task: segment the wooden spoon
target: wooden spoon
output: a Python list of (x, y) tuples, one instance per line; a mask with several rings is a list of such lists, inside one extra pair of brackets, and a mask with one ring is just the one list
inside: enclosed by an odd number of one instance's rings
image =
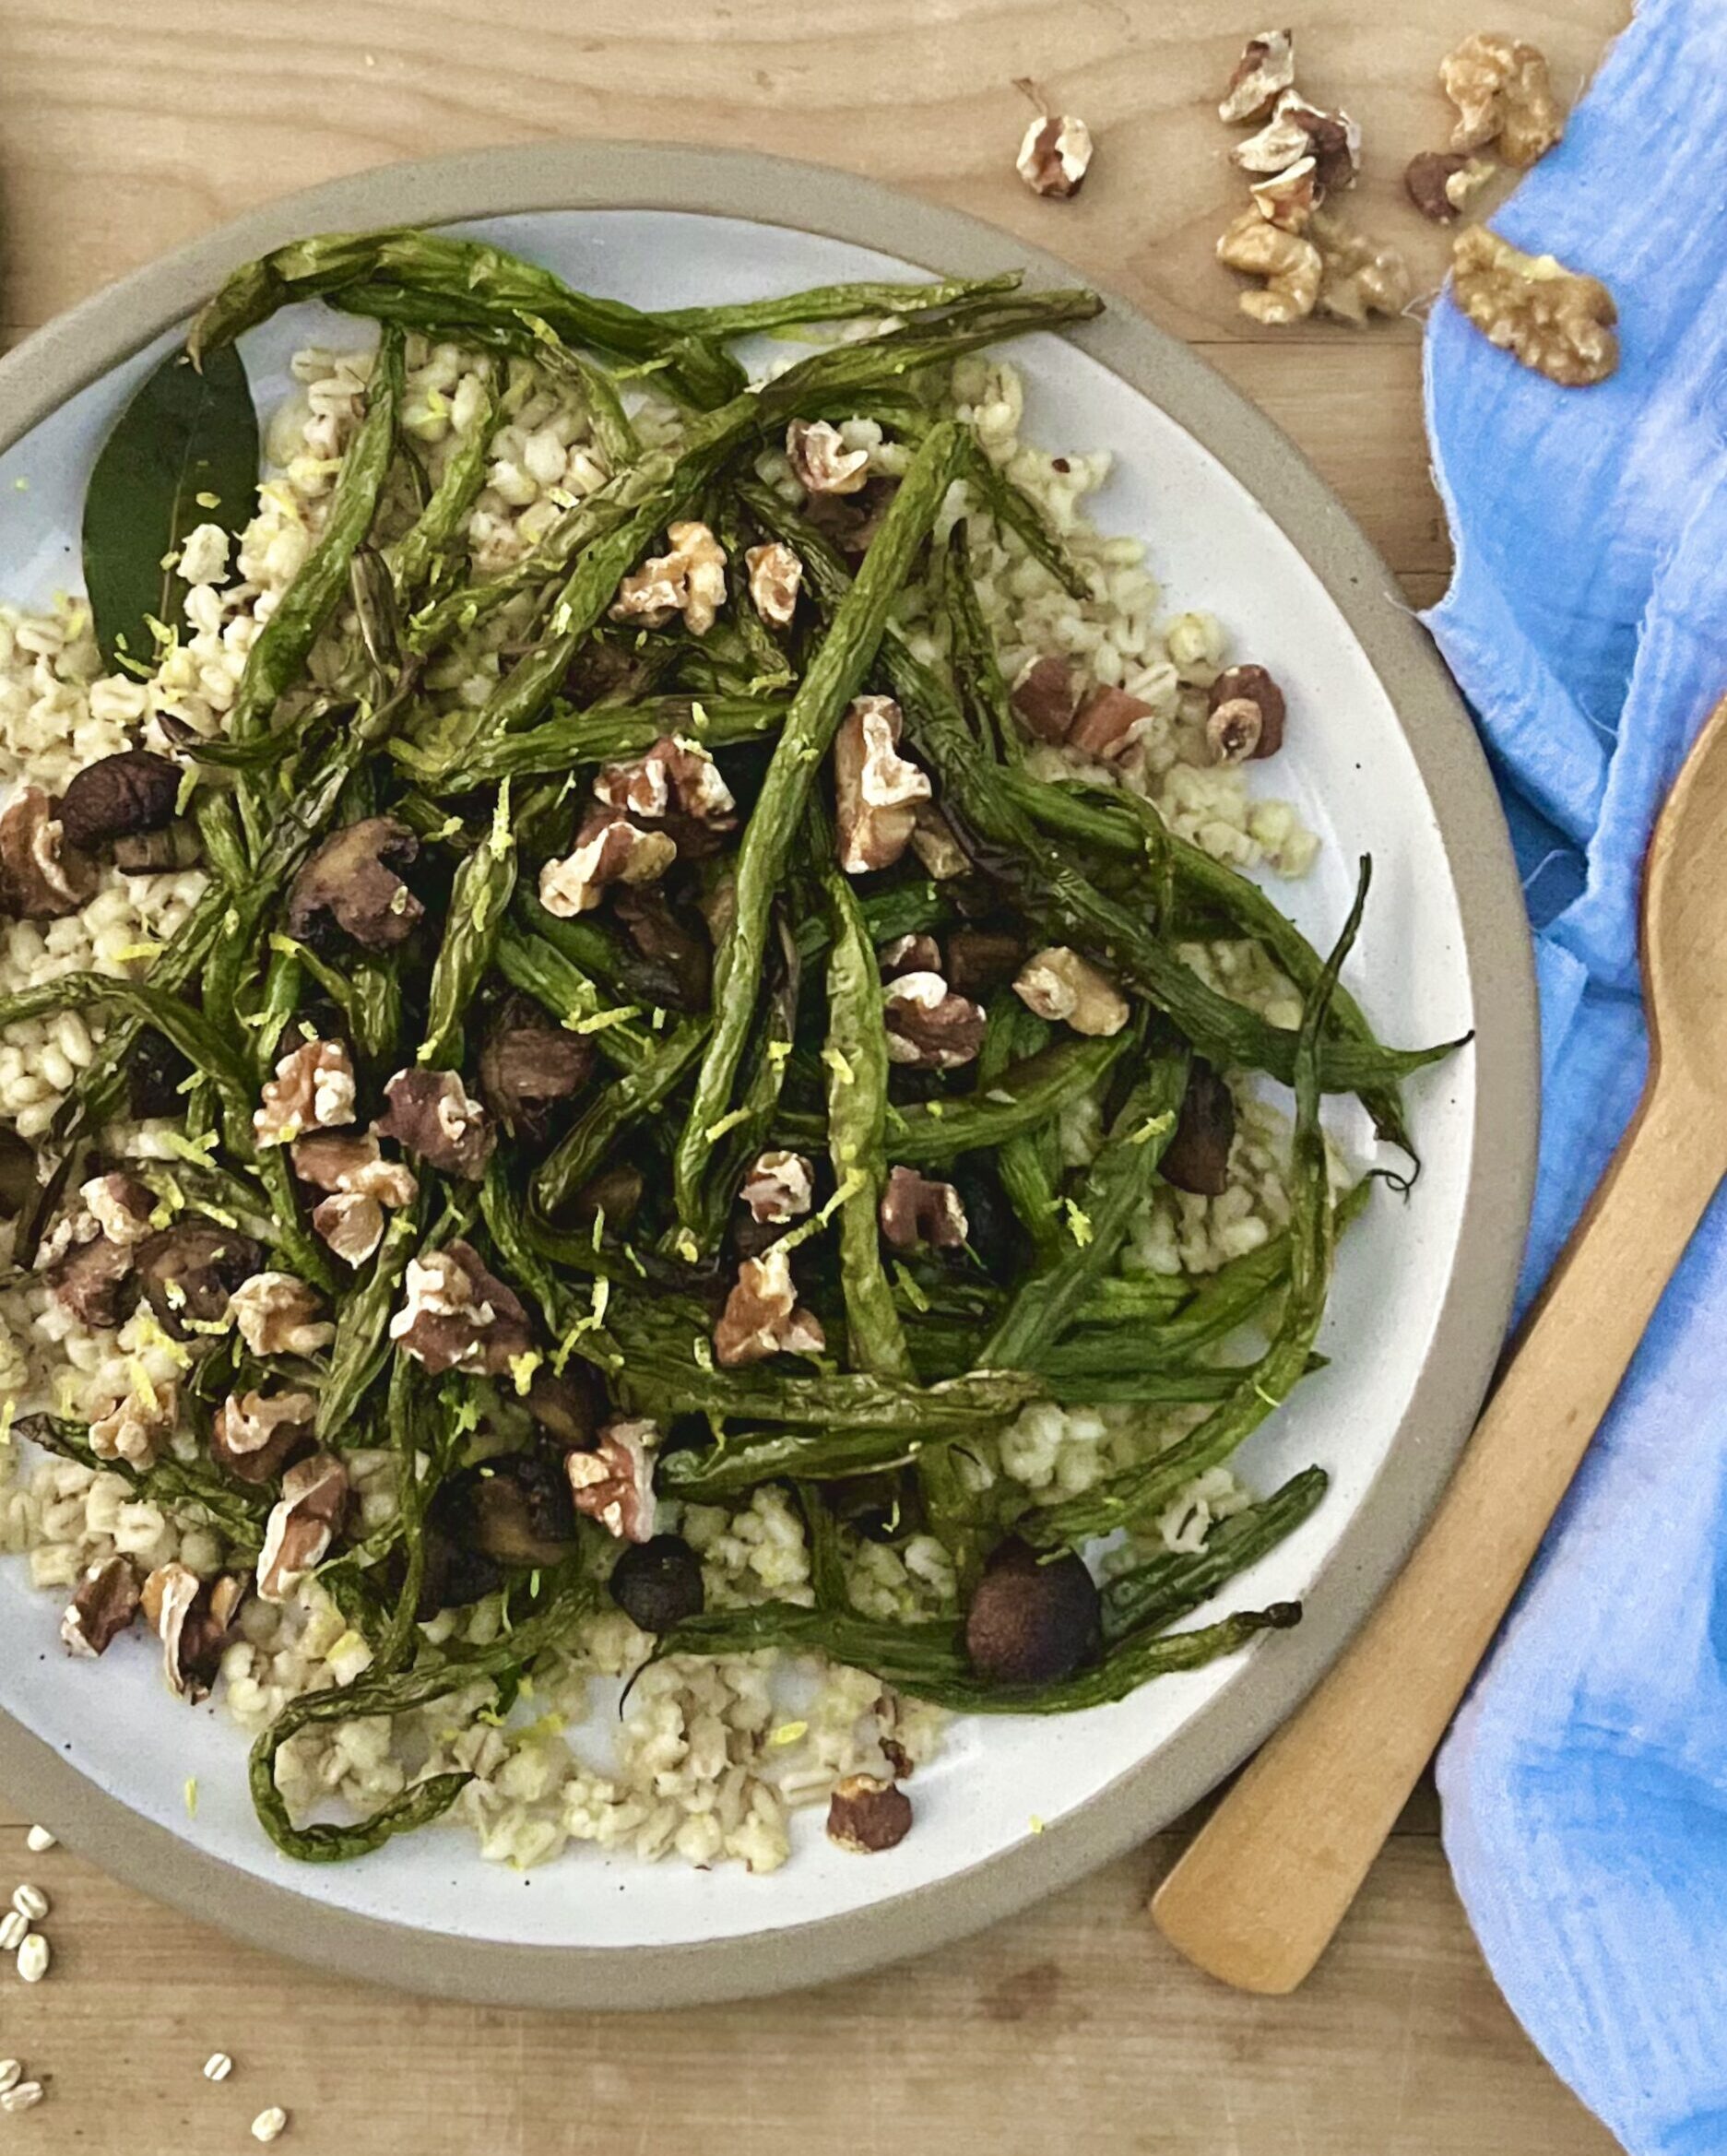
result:
[(1628, 1131), (1522, 1333), (1516, 1354), (1471, 1439), (1453, 1481), (1400, 1578), (1304, 1706), (1262, 1749), (1153, 1895), (1153, 1915), (1172, 1944), (1204, 1971), (1246, 1990), (1282, 1995), (1302, 1983), (1332, 1937), (1477, 1668), (1615, 1392), (1671, 1275), (1727, 1167), (1727, 699), (1707, 721), (1661, 816), (1648, 857), (1643, 912), (1643, 972), (1651, 1043), (1646, 1088)]

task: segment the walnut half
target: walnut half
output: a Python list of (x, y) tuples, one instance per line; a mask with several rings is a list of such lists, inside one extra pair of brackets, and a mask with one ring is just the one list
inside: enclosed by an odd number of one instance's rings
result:
[(1218, 261), (1240, 273), (1263, 278), (1263, 285), (1242, 291), (1237, 301), (1242, 312), (1268, 326), (1283, 326), (1310, 316), (1319, 299), (1322, 268), (1319, 251), (1302, 234), (1283, 231), (1268, 221), (1256, 207), (1250, 207), (1236, 218), (1219, 239), (1216, 248)]
[(1331, 212), (1316, 212), (1307, 223), (1307, 235), (1318, 248), (1322, 274), (1317, 303), (1323, 313), (1358, 326), (1371, 314), (1396, 315), (1408, 304), (1413, 290), (1408, 267), (1396, 246), (1371, 239)]
[(1590, 386), (1609, 377), (1617, 367), (1616, 309), (1608, 289), (1596, 278), (1570, 271), (1551, 255), (1532, 256), (1521, 252), (1484, 226), (1473, 226), (1459, 234), (1453, 245), (1452, 295), (1461, 311), (1496, 345), (1509, 351), (1521, 363), (1563, 386)]
[(1561, 139), (1565, 124), (1551, 88), (1546, 59), (1536, 46), (1500, 33), (1480, 32), (1469, 36), (1440, 63), (1439, 77), (1443, 91), (1459, 111), (1450, 143), (1454, 149), (1472, 150), (1494, 142), (1506, 162), (1519, 168), (1529, 168)]

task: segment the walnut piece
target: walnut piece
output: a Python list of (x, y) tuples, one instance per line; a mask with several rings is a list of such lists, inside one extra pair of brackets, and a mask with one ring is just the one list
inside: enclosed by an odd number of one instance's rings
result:
[(1311, 105), (1292, 89), (1279, 99), (1272, 124), (1298, 127), (1307, 138), (1307, 152), (1315, 160), (1317, 184), (1321, 195), (1354, 187), (1360, 172), (1362, 139), (1359, 125), (1343, 111), (1330, 112)]
[(940, 947), (933, 936), (926, 933), (902, 935), (881, 948), (877, 954), (879, 970), (884, 981), (909, 972), (940, 970), (942, 962)]
[(243, 1393), (227, 1395), (213, 1417), (210, 1450), (213, 1460), (241, 1481), (255, 1484), (274, 1480), (296, 1451), (312, 1442), (317, 1403), (312, 1394), (295, 1391), (269, 1393), (251, 1389)]
[(476, 1182), (483, 1177), (497, 1140), (482, 1105), (468, 1095), (460, 1074), (455, 1071), (411, 1068), (396, 1072), (385, 1084), (386, 1112), (373, 1125), (375, 1135), (395, 1139), (440, 1173)]
[(261, 1146), (288, 1144), (303, 1133), (351, 1123), (354, 1119), (355, 1074), (346, 1044), (338, 1040), (316, 1039), (303, 1044), (277, 1061), (274, 1077), (262, 1086), (262, 1105), (253, 1115), (254, 1136)]
[(176, 1560), (154, 1570), (144, 1581), (140, 1601), (143, 1615), (162, 1643), (165, 1677), (172, 1689), (194, 1705), (207, 1697), (218, 1672), (220, 1656), (247, 1591), (247, 1581), (228, 1574), (206, 1582)]
[(1452, 223), (1470, 199), (1492, 177), (1496, 168), (1492, 161), (1460, 151), (1422, 151), (1411, 159), (1404, 176), (1405, 190), (1414, 205), (1433, 222)]
[(902, 1842), (912, 1828), (913, 1811), (909, 1798), (891, 1781), (863, 1773), (854, 1773), (838, 1780), (832, 1792), (826, 1828), (827, 1837), (839, 1846), (858, 1854), (885, 1852)]
[(1068, 946), (1052, 946), (1040, 951), (1028, 960), (1013, 981), (1014, 991), (1034, 1014), (1053, 1022), (1064, 1022), (1075, 1032), (1093, 1037), (1111, 1037), (1127, 1025), (1130, 1007), (1106, 974)]
[(1068, 746), (1084, 754), (1110, 762), (1122, 756), (1147, 733), (1155, 717), (1153, 706), (1119, 688), (1105, 686), (1093, 689), (1080, 705), (1068, 737)]
[(1224, 704), (1246, 701), (1255, 706), (1258, 721), (1251, 742), (1241, 753), (1260, 761), (1277, 752), (1283, 744), (1286, 714), (1285, 697), (1274, 679), (1263, 667), (1248, 664), (1226, 668), (1213, 682), (1209, 693), (1208, 709), (1214, 716)]
[(69, 844), (47, 794), (40, 787), (25, 786), (0, 814), (0, 912), (28, 918), (53, 918), (72, 915), (93, 894), (96, 883), (96, 864)]
[(243, 1281), (230, 1298), (229, 1311), (248, 1348), (255, 1355), (312, 1355), (334, 1340), (335, 1325), (322, 1318), (320, 1302), (313, 1287), (296, 1276), (275, 1271), (263, 1271)]
[(762, 620), (773, 627), (788, 627), (794, 619), (803, 575), (803, 564), (796, 552), (781, 541), (772, 541), (749, 548), (745, 555), (751, 599)]
[(1260, 175), (1282, 173), (1299, 160), (1311, 156), (1313, 143), (1306, 128), (1290, 113), (1278, 112), (1260, 130), (1236, 145), (1230, 154), (1232, 162), (1246, 172)]
[(828, 421), (794, 419), (788, 423), (785, 440), (786, 453), (795, 476), (810, 495), (842, 496), (859, 493), (868, 482), (869, 450), (848, 448), (840, 432)]
[(834, 756), (839, 863), (847, 874), (861, 874), (892, 865), (903, 855), (914, 834), (917, 804), (931, 798), (930, 780), (921, 769), (896, 752), (903, 721), (897, 702), (882, 695), (855, 697), (834, 737)]
[(60, 1636), (70, 1653), (84, 1657), (99, 1657), (133, 1621), (140, 1605), (140, 1581), (129, 1558), (117, 1556), (91, 1564), (83, 1574), (61, 1621)]
[(346, 1511), (349, 1492), (349, 1474), (341, 1460), (332, 1453), (317, 1453), (288, 1469), (282, 1479), (282, 1496), (270, 1512), (256, 1570), (257, 1591), (261, 1600), (279, 1605), (290, 1599), (297, 1585), (323, 1560)]
[(140, 1469), (153, 1463), (161, 1446), (172, 1437), (178, 1420), (178, 1389), (173, 1383), (151, 1380), (136, 1365), (133, 1383), (105, 1413), (93, 1419), (89, 1426), (89, 1448), (98, 1459), (123, 1461)]
[(653, 1449), (661, 1435), (657, 1425), (649, 1419), (614, 1421), (600, 1431), (594, 1451), (572, 1451), (565, 1455), (565, 1473), (576, 1510), (598, 1522), (615, 1537), (636, 1545), (653, 1539), (656, 1504), (653, 1487)]
[(640, 883), (656, 880), (677, 859), (677, 843), (665, 831), (646, 832), (621, 817), (607, 817), (584, 825), (578, 833), (576, 848), (566, 858), (550, 859), (542, 867), (538, 883), (539, 901), (549, 913), (568, 919), (600, 905), (606, 886), (613, 883)]
[(747, 1205), (754, 1222), (764, 1224), (786, 1224), (809, 1213), (813, 1198), (813, 1179), (810, 1161), (798, 1153), (776, 1149), (761, 1153), (749, 1169), (739, 1191), (740, 1200)]
[(1396, 316), (1408, 305), (1413, 290), (1409, 271), (1400, 249), (1370, 239), (1331, 212), (1319, 210), (1308, 221), (1307, 235), (1319, 251), (1322, 272), (1318, 304), (1322, 312), (1358, 326), (1371, 314)]
[(1016, 159), (1016, 171), (1032, 192), (1047, 198), (1069, 199), (1080, 190), (1094, 153), (1094, 140), (1085, 123), (1074, 115), (1051, 113), (1043, 95), (1029, 78), (1020, 77), (1013, 85), (1037, 107), (1036, 116), (1026, 127)]
[(154, 1194), (138, 1178), (117, 1170), (89, 1179), (80, 1187), (79, 1197), (107, 1241), (125, 1250), (142, 1241), (153, 1231)]
[(981, 1005), (953, 992), (940, 972), (905, 973), (886, 984), (882, 994), (889, 1060), (922, 1069), (945, 1070), (957, 1068), (976, 1059), (982, 1046), (986, 1016)]
[(288, 923), (291, 935), (304, 942), (325, 940), (330, 922), (364, 949), (383, 952), (404, 943), (423, 916), (424, 908), (397, 873), (417, 859), (420, 840), (410, 827), (389, 817), (373, 817), (343, 827), (323, 842), (298, 874), (289, 894)]
[(730, 830), (735, 823), (736, 801), (711, 754), (701, 745), (680, 737), (663, 737), (638, 759), (602, 766), (593, 784), (594, 796), (607, 808), (646, 820), (663, 819), (668, 812), (682, 815), (719, 831)]
[(1034, 737), (1054, 744), (1065, 741), (1073, 723), (1079, 696), (1079, 684), (1066, 657), (1047, 654), (1027, 662), (1015, 682), (1009, 698), (1014, 711)]
[(714, 1332), (715, 1358), (724, 1367), (736, 1367), (759, 1361), (779, 1353), (817, 1354), (825, 1345), (825, 1334), (818, 1318), (798, 1307), (796, 1287), (790, 1273), (790, 1255), (778, 1242), (757, 1258), (744, 1261)]
[(313, 1229), (336, 1255), (350, 1267), (358, 1267), (375, 1253), (383, 1238), (385, 1217), (378, 1201), (356, 1191), (332, 1194), (322, 1200), (310, 1215)]
[(56, 1300), (85, 1326), (108, 1331), (121, 1326), (136, 1303), (136, 1289), (129, 1285), (133, 1267), (132, 1249), (100, 1234), (87, 1235), (84, 1240), (70, 1240), (42, 1271), (42, 1278)]
[(1466, 38), (1440, 63), (1439, 80), (1446, 96), (1457, 108), (1459, 117), (1450, 136), (1453, 149), (1471, 150), (1494, 142), (1507, 164), (1528, 169), (1562, 138), (1565, 123), (1552, 91), (1546, 59), (1536, 46), (1500, 33), (1478, 32)]
[(682, 521), (668, 527), (668, 551), (665, 555), (648, 558), (640, 569), (623, 577), (609, 614), (616, 620), (638, 620), (650, 628), (661, 626), (680, 611), (691, 634), (701, 637), (712, 627), (726, 596), (726, 554), (708, 526), (697, 521)]
[(1297, 233), (1303, 231), (1322, 195), (1313, 158), (1306, 156), (1280, 172), (1257, 182), (1248, 190), (1261, 216), (1280, 230)]
[(1212, 706), (1206, 724), (1207, 745), (1212, 764), (1240, 764), (1259, 754), (1264, 727), (1260, 705), (1246, 697), (1233, 697)]
[(1563, 386), (1590, 386), (1612, 375), (1618, 363), (1618, 344), (1613, 331), (1617, 311), (1608, 289), (1594, 278), (1567, 270), (1551, 255), (1530, 256), (1483, 226), (1473, 226), (1459, 234), (1453, 245), (1452, 297), (1461, 311), (1494, 344), (1510, 351), (1520, 362)]
[(405, 1304), (390, 1320), (389, 1335), (435, 1376), (452, 1369), (503, 1376), (529, 1351), (533, 1340), (526, 1309), (507, 1285), (490, 1273), (472, 1246), (460, 1238), (408, 1262), (405, 1273)]
[(1283, 326), (1310, 316), (1319, 298), (1322, 267), (1318, 250), (1304, 235), (1283, 231), (1270, 223), (1251, 207), (1236, 219), (1217, 242), (1216, 256), (1226, 267), (1265, 279), (1263, 286), (1240, 292), (1237, 302), (1244, 313), (1267, 326)]
[(915, 811), (910, 848), (928, 875), (933, 880), (945, 881), (968, 873), (971, 864), (945, 815), (930, 802), (919, 802)]
[(1257, 124), (1269, 117), (1279, 96), (1292, 86), (1295, 71), (1292, 31), (1271, 30), (1257, 32), (1248, 42), (1233, 70), (1218, 107), (1219, 118), (1228, 124)]
[(879, 1204), (879, 1221), (884, 1239), (895, 1250), (909, 1250), (921, 1245), (936, 1249), (961, 1248), (969, 1235), (969, 1223), (959, 1191), (951, 1183), (925, 1178), (913, 1168), (897, 1165), (890, 1170)]
[(294, 1141), (290, 1150), (295, 1175), (313, 1187), (327, 1192), (357, 1192), (373, 1199), (387, 1209), (398, 1209), (412, 1203), (419, 1191), (416, 1179), (403, 1164), (384, 1160), (375, 1135), (339, 1135), (319, 1133)]

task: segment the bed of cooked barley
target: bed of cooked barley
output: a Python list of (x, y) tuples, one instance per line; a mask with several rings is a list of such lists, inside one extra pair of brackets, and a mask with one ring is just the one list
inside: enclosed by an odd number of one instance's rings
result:
[[(297, 1812), (337, 1801), (370, 1810), (423, 1771), (459, 1765), (473, 1775), (457, 1807), (485, 1857), (526, 1866), (577, 1842), (706, 1865), (731, 1858), (766, 1873), (787, 1856), (789, 1813), (856, 1770), (884, 1771), (883, 1738), (915, 1763), (937, 1750), (942, 1717), (851, 1669), (806, 1672), (793, 1713), (771, 1655), (657, 1664), (639, 1676), (621, 1717), (597, 1714), (649, 1646), (619, 1610), (594, 1617), (501, 1724), (484, 1715), (489, 1686), (399, 1718), (305, 1732), (282, 1749), (278, 1779)], [(55, 789), (82, 765), (132, 744), (165, 749), (164, 716), (209, 734), (220, 729), (251, 644), (317, 536), (337, 466), (360, 414), (371, 356), (307, 349), (293, 361), (294, 393), (268, 421), (269, 475), (234, 559), (215, 527), (193, 534), (182, 565), (191, 587), (180, 639), (148, 682), (103, 674), (84, 604), (64, 599), (44, 614), (0, 607), (0, 789), (25, 776)], [(1156, 723), (1113, 778), (1143, 791), (1183, 835), (1232, 863), (1301, 874), (1316, 844), (1286, 804), (1250, 798), (1238, 771), (1202, 761), (1205, 691), (1225, 661), (1224, 632), (1210, 614), (1167, 611), (1139, 540), (1098, 535), (1084, 505), (1109, 468), (1106, 453), (1049, 455), (1021, 441), (1022, 384), (1011, 364), (979, 357), (956, 369), (952, 393), (985, 444), (1099, 573), (1097, 597), (1075, 602), (1012, 542), (974, 538), (977, 582), (1010, 673), (1042, 652), (1065, 652), (1153, 706)], [(119, 1550), (151, 1567), (174, 1557), (202, 1574), (222, 1564), (219, 1540), (132, 1498), (120, 1478), (0, 1443), (0, 1549), (18, 1556), (38, 1588), (64, 1594), (87, 1564)], [(0, 1288), (0, 1390), (19, 1414), (38, 1405), (91, 1419), (137, 1383), (170, 1380), (180, 1353), (144, 1311), (115, 1334), (86, 1331), (33, 1278)], [(479, 571), (514, 562), (565, 503), (606, 477), (579, 405), (515, 361), (468, 540)], [(1205, 1272), (1258, 1245), (1287, 1219), (1280, 1119), (1244, 1094), (1229, 1191), (1212, 1202), (1162, 1188), (1136, 1223), (1123, 1262), (1131, 1273)], [(113, 870), (77, 916), (0, 927), (0, 992), (84, 967), (138, 978), (198, 896), (199, 873), (129, 877)], [(978, 1486), (1009, 1478), (1040, 1503), (1071, 1496), (1188, 1428), (1197, 1410), (1063, 1409), (1036, 1405), (961, 1465)], [(243, 1731), (262, 1728), (292, 1695), (357, 1676), (369, 1652), (312, 1580), (286, 1607), (250, 1601), (224, 1659), (219, 1698)], [(802, 1526), (787, 1498), (768, 1487), (741, 1510), (661, 1506), (702, 1557), (712, 1606), (772, 1596), (811, 1600)], [(0, 1116), (39, 1134), (100, 1037), (100, 1020), (68, 1013), (0, 1036)], [(434, 480), (452, 443), (477, 423), (487, 361), (448, 346), (411, 346), (407, 418)], [(942, 1546), (922, 1535), (895, 1549), (859, 1539), (846, 1554), (855, 1604), (879, 1617), (933, 1611), (954, 1585)], [(1246, 945), (1212, 945), (1188, 953), (1224, 990), (1289, 1025), (1300, 1010), (1290, 985)], [(452, 705), (484, 700), (517, 624), (508, 610), (430, 675), (431, 691)], [(1156, 1524), (1155, 1540), (1188, 1548), (1246, 1497), (1228, 1471), (1213, 1470), (1185, 1489)], [(348, 1455), (368, 1530), (388, 1519), (395, 1499), (385, 1454)], [(438, 1617), (430, 1636), (485, 1640), (500, 1623), (496, 1599)], [(172, 1157), (172, 1126), (137, 1123), (110, 1131), (112, 1152)], [(886, 474), (904, 460), (871, 421), (842, 430)], [(1082, 1160), (1097, 1139), (1095, 1118), (1079, 1114), (1063, 1128), (1069, 1157)], [(927, 650), (932, 634), (915, 591), (902, 602), (902, 623)], [(763, 477), (796, 491), (783, 456), (763, 456)], [(1072, 769), (1064, 751), (1037, 750), (1047, 774)], [(671, 415), (646, 409), (645, 430), (668, 428)]]

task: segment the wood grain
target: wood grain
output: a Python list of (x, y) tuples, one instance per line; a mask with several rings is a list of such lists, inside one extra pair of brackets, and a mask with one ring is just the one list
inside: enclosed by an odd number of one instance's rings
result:
[[(53, 1894), (54, 1972), (34, 1991), (5, 1980), (0, 2049), (52, 2078), (49, 2102), (5, 2133), (58, 2156), (251, 2148), (245, 2126), (268, 2103), (290, 2108), (292, 2156), (563, 2156), (563, 2151), (795, 2156), (858, 2148), (1017, 2156), (1067, 2142), (1124, 2156), (1598, 2156), (1615, 2146), (1536, 2057), (1491, 1984), (1449, 1885), (1430, 1787), (1418, 1794), (1327, 1964), (1294, 2001), (1247, 2000), (1195, 1974), (1148, 1927), (1142, 1901), (1179, 1845), (1173, 1836), (993, 1933), (884, 1974), (770, 2004), (622, 2020), (487, 2011), (376, 1994), (271, 1960), (154, 1906), (63, 1849), (25, 1858), (21, 1825), (0, 1805), (0, 1862)], [(658, 138), (762, 148), (867, 172), (965, 209), (1053, 250), (1194, 342), (1293, 436), (1362, 521), (1415, 606), (1439, 597), (1449, 559), (1419, 417), (1419, 324), (1265, 332), (1243, 317), (1211, 246), (1239, 198), (1213, 100), (1251, 20), (1200, 0), (687, 0), (674, 10), (609, 0), (0, 0), (0, 344), (212, 223), (280, 193), (398, 159), (548, 136)], [(1400, 197), (1407, 156), (1443, 138), (1436, 61), (1482, 18), (1475, 0), (1313, 0), (1295, 19), (1304, 86), (1364, 124), (1368, 174), (1350, 214), (1407, 247), (1420, 289), (1437, 286), (1447, 245)], [(1010, 170), (1023, 115), (1017, 74), (1089, 120), (1101, 147), (1084, 193), (1068, 206), (1031, 198)], [(1542, 43), (1568, 98), (1626, 15), (1625, 0), (1520, 0), (1505, 25)], [(240, 2061), (232, 2080), (212, 2089), (198, 2069), (219, 2045)]]

